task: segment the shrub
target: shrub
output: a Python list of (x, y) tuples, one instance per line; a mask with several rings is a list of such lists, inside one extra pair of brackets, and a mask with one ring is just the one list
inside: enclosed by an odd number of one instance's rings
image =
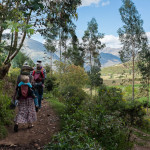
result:
[(67, 107), (67, 108), (68, 113), (72, 113), (71, 114), (75, 112), (77, 108), (81, 105), (82, 102), (86, 99), (87, 95), (82, 89), (76, 86), (66, 86), (68, 87), (64, 87), (63, 92), (62, 90), (61, 94), (64, 100)]
[[(10, 124), (13, 117), (13, 111), (9, 109), (11, 100), (10, 99), (9, 97), (0, 90), (0, 138), (3, 138), (6, 134), (6, 130), (4, 126), (7, 125), (9, 125)], [(0, 83), (0, 88), (1, 90), (2, 83)]]
[(8, 74), (8, 75), (10, 78), (10, 82), (14, 84), (12, 85), (16, 85), (17, 80), (18, 76), (20, 73), (20, 68), (11, 68)]
[(57, 82), (61, 84), (58, 85), (60, 85), (60, 89), (63, 89), (63, 87), (70, 86), (70, 85), (77, 86), (81, 88), (89, 81), (88, 75), (87, 74), (82, 67), (73, 65), (74, 64), (69, 65), (71, 64), (65, 64), (61, 62), (59, 62), (57, 61), (55, 65), (56, 65), (57, 72), (55, 72), (55, 76), (57, 76)]
[(55, 88), (57, 87), (55, 82), (56, 80), (57, 79), (53, 76), (50, 76), (50, 74), (47, 74), (47, 77), (45, 81), (45, 87), (47, 91), (51, 91)]
[(104, 105), (103, 106), (106, 110), (111, 112), (119, 109), (120, 105), (121, 102), (122, 104), (123, 98), (123, 94), (121, 90), (122, 89), (116, 88), (107, 88), (107, 87), (103, 85), (103, 86), (100, 87), (98, 91), (98, 99), (96, 101), (97, 105), (98, 104)]

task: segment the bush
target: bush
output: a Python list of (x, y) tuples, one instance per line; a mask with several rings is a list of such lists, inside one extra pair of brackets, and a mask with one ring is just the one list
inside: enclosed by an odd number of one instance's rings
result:
[(98, 142), (88, 136), (88, 134), (81, 132), (67, 131), (63, 131), (65, 132), (62, 132), (57, 135), (53, 138), (52, 143), (51, 143), (44, 149), (49, 150), (51, 149), (56, 150), (63, 150), (67, 149), (68, 150), (77, 150), (81, 149), (88, 150), (97, 150), (95, 149), (101, 150), (101, 147)]
[(47, 77), (45, 81), (45, 87), (47, 91), (50, 91), (55, 90), (53, 89), (57, 87), (55, 82), (56, 80), (57, 79), (53, 76), (50, 76), (50, 74), (47, 74)]
[(11, 68), (8, 74), (8, 75), (10, 78), (10, 82), (14, 84), (12, 85), (16, 85), (17, 79), (20, 73), (20, 68), (13, 68), (15, 69)]
[[(3, 138), (6, 134), (6, 130), (4, 126), (7, 125), (8, 125), (13, 121), (11, 121), (13, 117), (13, 112), (14, 111), (10, 110), (10, 103), (11, 101), (9, 97), (0, 90), (0, 138)], [(0, 84), (0, 88), (1, 90), (2, 83), (0, 83), (1, 85)]]
[(100, 87), (98, 91), (98, 99), (96, 101), (97, 105), (98, 104), (104, 105), (103, 106), (106, 110), (111, 112), (119, 109), (120, 105), (121, 102), (122, 104), (123, 98), (123, 94), (121, 90), (122, 89), (116, 88), (107, 88), (107, 87), (103, 85), (103, 86)]
[(67, 108), (67, 112), (71, 114), (75, 112), (78, 107), (79, 109), (79, 107), (83, 101), (87, 98), (87, 94), (80, 88), (79, 88), (76, 86), (66, 86), (68, 87), (64, 87), (63, 91), (61, 91), (61, 94), (65, 103)]

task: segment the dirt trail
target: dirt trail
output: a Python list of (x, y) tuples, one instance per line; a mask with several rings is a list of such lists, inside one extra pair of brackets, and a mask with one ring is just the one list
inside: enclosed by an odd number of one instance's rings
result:
[(28, 150), (43, 149), (43, 147), (44, 145), (49, 143), (50, 142), (53, 135), (58, 132), (59, 128), (59, 119), (49, 104), (49, 103), (44, 100), (42, 102), (42, 107), (40, 110), (37, 114), (38, 119), (33, 128), (30, 129), (29, 130), (27, 125), (21, 125), (19, 126), (19, 130), (16, 134), (13, 130), (13, 126), (12, 124), (9, 128), (8, 126), (8, 135), (5, 139), (1, 140), (0, 141), (0, 150)]

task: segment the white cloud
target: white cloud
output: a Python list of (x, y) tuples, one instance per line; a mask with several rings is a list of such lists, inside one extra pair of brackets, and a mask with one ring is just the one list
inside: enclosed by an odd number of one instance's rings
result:
[(7, 30), (4, 30), (3, 34), (11, 33), (11, 30), (9, 29), (5, 29)]
[[(103, 39), (101, 40), (103, 44), (104, 42), (106, 45), (106, 47), (117, 48), (121, 48), (121, 44), (119, 40), (119, 37), (118, 36), (110, 35), (105, 35)], [(149, 43), (150, 45), (150, 32), (146, 32), (146, 34), (148, 38)]]
[(150, 32), (147, 32), (146, 34), (148, 38), (149, 43), (150, 45)]
[(119, 37), (111, 35), (105, 35), (103, 39), (101, 40), (103, 44), (104, 42), (106, 45), (106, 47), (116, 48), (120, 48), (121, 46), (121, 44), (119, 40)]
[(105, 6), (110, 4), (110, 1), (105, 1), (107, 2), (102, 2), (102, 4), (100, 5)]
[(103, 1), (101, 0), (82, 0), (82, 4), (81, 7), (88, 6), (92, 5), (93, 4), (97, 6), (98, 5), (100, 1)]

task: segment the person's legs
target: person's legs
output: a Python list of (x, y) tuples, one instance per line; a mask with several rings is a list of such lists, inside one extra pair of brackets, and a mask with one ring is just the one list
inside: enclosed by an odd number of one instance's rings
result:
[(38, 112), (39, 105), (38, 102), (39, 95), (37, 90), (35, 90), (34, 93), (36, 96), (34, 99), (34, 101), (36, 112)]
[(38, 99), (39, 108), (41, 108), (41, 105), (42, 95), (40, 95), (39, 94)]

